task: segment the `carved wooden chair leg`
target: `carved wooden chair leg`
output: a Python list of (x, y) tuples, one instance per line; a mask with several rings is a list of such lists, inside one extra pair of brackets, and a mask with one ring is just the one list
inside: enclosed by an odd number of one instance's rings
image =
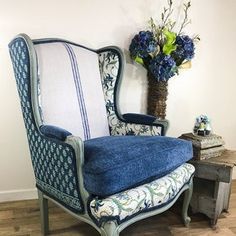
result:
[(103, 225), (101, 229), (101, 236), (119, 236), (119, 233), (117, 229), (117, 226), (116, 222), (112, 221), (108, 222), (107, 222), (104, 224)]
[(39, 190), (38, 191), (39, 202), (40, 212), (40, 216), (41, 228), (41, 232), (43, 236), (46, 236), (49, 232), (49, 225), (48, 208), (48, 201), (47, 199), (43, 197), (43, 193)]
[(189, 184), (189, 189), (186, 190), (184, 194), (184, 199), (182, 211), (182, 215), (184, 223), (185, 226), (188, 227), (191, 220), (191, 219), (188, 215), (188, 210), (190, 201), (192, 196), (193, 188), (193, 182), (192, 177)]
[(210, 226), (213, 230), (216, 229), (217, 219), (218, 221), (217, 217), (212, 218), (214, 219), (210, 219)]

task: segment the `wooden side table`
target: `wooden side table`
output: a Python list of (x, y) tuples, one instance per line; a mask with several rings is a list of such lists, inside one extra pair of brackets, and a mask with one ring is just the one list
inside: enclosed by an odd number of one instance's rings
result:
[(211, 226), (214, 227), (220, 214), (224, 211), (228, 212), (231, 189), (233, 167), (236, 165), (236, 151), (225, 150), (221, 156), (204, 160), (191, 160), (190, 163), (194, 165), (196, 169), (193, 188), (193, 193), (190, 205), (192, 208), (193, 213), (199, 212), (207, 215), (210, 219)]

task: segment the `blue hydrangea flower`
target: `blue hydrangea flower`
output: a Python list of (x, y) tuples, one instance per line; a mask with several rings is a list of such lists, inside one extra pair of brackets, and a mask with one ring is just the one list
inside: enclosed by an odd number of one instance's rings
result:
[(194, 49), (195, 51), (193, 40), (188, 36), (186, 35), (176, 36), (176, 42), (177, 48), (175, 52), (173, 52), (173, 56), (176, 60), (177, 61), (177, 65), (179, 65), (185, 60), (191, 60), (194, 56)]
[(132, 40), (129, 48), (130, 54), (132, 58), (139, 57), (144, 58), (149, 56), (149, 53), (151, 53), (155, 51), (157, 46), (157, 42), (155, 40), (153, 33), (149, 31), (140, 31), (138, 35), (137, 33)]
[(166, 81), (168, 80), (176, 74), (177, 70), (176, 64), (174, 60), (170, 55), (158, 54), (157, 56), (153, 58), (150, 62), (149, 69), (152, 74), (156, 80), (161, 81)]

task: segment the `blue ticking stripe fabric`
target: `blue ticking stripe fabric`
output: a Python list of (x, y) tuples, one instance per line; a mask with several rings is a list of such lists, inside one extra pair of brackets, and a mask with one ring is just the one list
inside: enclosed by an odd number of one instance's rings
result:
[(85, 104), (82, 86), (80, 79), (80, 75), (76, 56), (71, 45), (64, 43), (64, 45), (68, 53), (70, 59), (72, 71), (76, 89), (81, 116), (82, 124), (84, 132), (84, 136), (85, 140), (87, 140), (91, 138), (90, 130), (89, 125), (87, 112)]

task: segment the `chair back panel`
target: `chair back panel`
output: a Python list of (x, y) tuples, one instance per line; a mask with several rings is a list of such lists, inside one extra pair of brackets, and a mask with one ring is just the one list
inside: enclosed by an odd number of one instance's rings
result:
[(47, 42), (37, 43), (35, 45), (38, 63), (39, 85), (39, 99), (41, 108), (43, 124), (52, 125), (61, 127), (69, 131), (74, 135), (79, 136), (84, 140), (97, 137), (105, 136), (109, 135), (109, 130), (103, 91), (102, 87), (97, 53), (82, 47), (73, 45), (66, 42), (56, 42), (51, 41)]

